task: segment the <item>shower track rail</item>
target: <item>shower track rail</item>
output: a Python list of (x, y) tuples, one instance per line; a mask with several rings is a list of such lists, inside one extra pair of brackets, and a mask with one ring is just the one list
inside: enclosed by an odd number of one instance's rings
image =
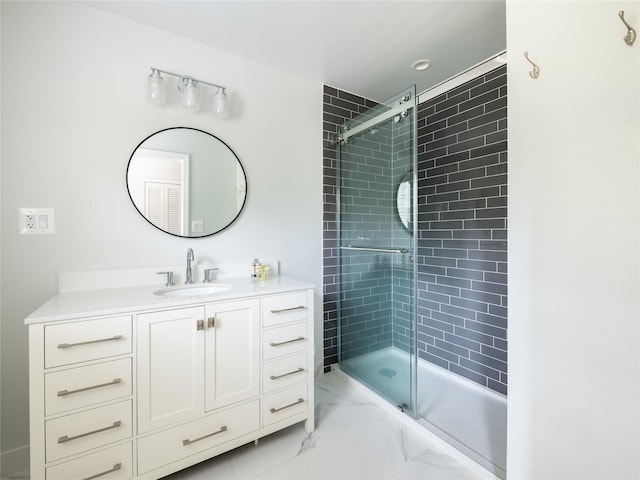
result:
[(365, 251), (386, 253), (405, 254), (409, 252), (409, 249), (405, 248), (390, 248), (376, 247), (354, 246), (348, 245), (346, 246), (340, 246), (340, 250), (348, 250)]
[(401, 115), (408, 110), (416, 106), (416, 100), (414, 95), (412, 95), (408, 98), (401, 97), (399, 104), (386, 111), (382, 112), (373, 118), (363, 123), (345, 130), (337, 137), (339, 142), (347, 142), (349, 138), (363, 131), (365, 131), (378, 124), (388, 119), (400, 114)]

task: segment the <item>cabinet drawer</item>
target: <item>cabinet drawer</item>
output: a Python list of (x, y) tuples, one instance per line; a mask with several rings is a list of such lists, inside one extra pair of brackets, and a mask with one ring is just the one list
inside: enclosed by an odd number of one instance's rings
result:
[(307, 291), (301, 291), (264, 297), (262, 300), (262, 310), (263, 326), (266, 327), (303, 320), (307, 320), (308, 312)]
[(45, 368), (53, 367), (129, 353), (132, 351), (131, 333), (132, 325), (131, 316), (121, 316), (94, 320), (45, 326)]
[(46, 461), (48, 462), (59, 459), (116, 441), (126, 439), (132, 435), (132, 411), (131, 400), (114, 404), (50, 420), (45, 422)]
[(132, 446), (130, 442), (126, 444), (120, 445), (95, 453), (84, 456), (46, 469), (46, 480), (92, 479), (117, 480), (125, 480), (133, 477), (132, 456)]
[(307, 400), (307, 384), (305, 383), (287, 390), (269, 395), (263, 398), (262, 409), (263, 426), (267, 426), (295, 415), (306, 412), (309, 407)]
[(131, 380), (132, 370), (130, 358), (118, 360), (45, 374), (45, 409), (46, 415), (54, 414), (132, 395), (132, 384)]
[(296, 353), (307, 350), (308, 346), (308, 327), (306, 322), (281, 327), (263, 331), (263, 359), (266, 360), (285, 355)]
[(307, 352), (290, 357), (287, 357), (263, 364), (263, 375), (262, 379), (263, 393), (268, 393), (278, 389), (284, 388), (307, 380), (308, 376), (308, 357)]
[(249, 403), (238, 406), (143, 438), (138, 439), (138, 476), (142, 474), (194, 454), (219, 445), (259, 429), (259, 401), (255, 400)]

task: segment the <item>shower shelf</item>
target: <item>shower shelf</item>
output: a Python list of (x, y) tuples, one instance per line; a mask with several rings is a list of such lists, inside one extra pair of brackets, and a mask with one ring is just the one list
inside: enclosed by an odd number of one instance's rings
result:
[(345, 250), (367, 251), (374, 252), (391, 253), (404, 254), (409, 252), (409, 249), (405, 248), (392, 248), (376, 247), (358, 246), (354, 246), (348, 245), (346, 246), (341, 246), (340, 249)]

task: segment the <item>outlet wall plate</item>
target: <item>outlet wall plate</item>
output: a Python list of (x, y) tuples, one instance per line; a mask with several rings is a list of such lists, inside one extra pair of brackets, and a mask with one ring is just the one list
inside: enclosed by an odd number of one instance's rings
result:
[(22, 207), (18, 209), (18, 231), (19, 235), (32, 235), (55, 234), (55, 217), (53, 208), (30, 208)]

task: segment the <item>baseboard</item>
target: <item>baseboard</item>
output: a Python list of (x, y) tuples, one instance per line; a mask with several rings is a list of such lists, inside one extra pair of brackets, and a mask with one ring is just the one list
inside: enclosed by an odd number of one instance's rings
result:
[(0, 453), (0, 465), (2, 477), (6, 477), (17, 472), (25, 471), (29, 466), (29, 445), (20, 447), (3, 452)]

